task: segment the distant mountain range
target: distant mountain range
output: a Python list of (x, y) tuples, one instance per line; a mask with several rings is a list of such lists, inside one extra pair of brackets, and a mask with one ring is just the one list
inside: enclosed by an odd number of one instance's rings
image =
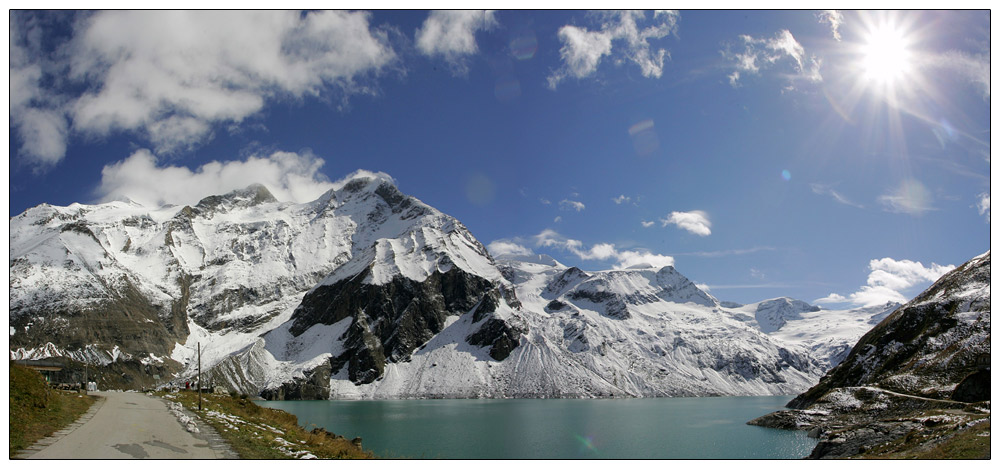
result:
[(669, 266), (658, 270), (647, 265), (589, 273), (546, 256), (492, 257), (461, 222), (399, 191), (387, 175), (358, 172), (311, 203), (278, 202), (262, 184), (204, 199), (194, 206), (146, 207), (124, 199), (97, 205), (36, 206), (10, 220), (10, 359), (64, 357), (95, 366), (101, 387), (149, 387), (188, 380), (196, 373), (198, 343), (206, 382), (273, 399), (478, 397), (589, 397), (749, 395), (789, 394), (804, 391), (847, 355), (854, 343), (899, 304), (851, 310), (826, 310), (786, 297), (745, 305), (719, 301)]

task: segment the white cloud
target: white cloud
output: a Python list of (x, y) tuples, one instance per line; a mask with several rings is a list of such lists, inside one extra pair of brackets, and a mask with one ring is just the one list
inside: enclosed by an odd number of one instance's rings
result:
[(39, 32), (39, 18), (25, 14), (21, 15), (11, 11), (9, 57), (10, 61), (9, 74), (9, 109), (11, 126), (21, 142), (20, 153), (34, 165), (36, 170), (48, 168), (62, 160), (66, 151), (66, 143), (69, 124), (66, 119), (62, 104), (58, 98), (42, 89), (42, 80), (46, 73), (38, 59), (43, 53)]
[(921, 64), (928, 66), (942, 69), (955, 74), (971, 83), (979, 89), (985, 100), (991, 96), (990, 73), (990, 59), (989, 54), (971, 54), (959, 51), (949, 51), (942, 54), (925, 54), (921, 56)]
[[(15, 120), (20, 135), (43, 135), (48, 143), (38, 148), (25, 137), (21, 153), (38, 164), (61, 160), (72, 132), (101, 138), (119, 131), (139, 132), (161, 153), (193, 147), (211, 138), (214, 124), (236, 125), (260, 112), (268, 101), (321, 96), (343, 99), (352, 94), (373, 92), (364, 81), (377, 75), (397, 59), (384, 31), (371, 29), (367, 13), (328, 11), (302, 13), (291, 11), (116, 11), (82, 12), (65, 43), (57, 45), (55, 53), (33, 53), (24, 61), (22, 51), (40, 52), (31, 46), (31, 33), (16, 25), (33, 21), (29, 15), (11, 15), (12, 68), (17, 84), (12, 101), (53, 114), (45, 118)], [(58, 83), (58, 88), (42, 89), (37, 83)], [(84, 90), (80, 95), (62, 94), (70, 88)], [(68, 124), (57, 125), (60, 118)]]
[(673, 212), (666, 218), (661, 220), (662, 225), (665, 227), (670, 224), (674, 224), (680, 228), (700, 236), (707, 236), (711, 234), (711, 223), (707, 214), (702, 211), (696, 210), (688, 212)]
[(562, 220), (561, 216), (556, 216), (553, 220), (554, 223), (558, 223), (562, 221)]
[[(314, 200), (328, 190), (343, 185), (338, 182), (330, 182), (319, 170), (325, 161), (312, 155), (287, 152), (276, 152), (268, 156), (252, 156), (243, 161), (209, 162), (194, 170), (185, 167), (161, 165), (150, 151), (143, 149), (136, 152), (124, 160), (104, 167), (102, 171), (102, 180), (96, 192), (101, 202), (124, 196), (137, 202), (152, 207), (166, 204), (193, 205), (206, 196), (222, 194), (245, 187), (253, 183), (262, 183), (279, 201), (304, 202)], [(358, 171), (350, 176), (382, 177), (391, 180), (386, 174)]]
[(651, 227), (656, 224), (655, 223), (654, 221), (647, 221), (643, 220), (642, 222), (641, 220), (641, 224), (644, 228), (648, 228)]
[(567, 210), (565, 211), (574, 210), (579, 212), (585, 209), (585, 205), (581, 202), (564, 199), (558, 203), (561, 210)]
[(550, 205), (551, 203), (551, 201), (545, 198), (539, 198), (539, 202), (544, 205)]
[(988, 223), (990, 223), (990, 193), (980, 193), (980, 199), (977, 205), (978, 211), (980, 215), (985, 215), (986, 221)]
[(491, 255), (495, 257), (500, 256), (508, 255), (525, 256), (534, 254), (531, 249), (512, 241), (502, 240), (496, 240), (491, 242), (486, 246)]
[(890, 301), (904, 303), (908, 298), (903, 295), (914, 287), (935, 281), (945, 274), (954, 269), (954, 265), (941, 266), (932, 263), (930, 267), (925, 267), (922, 263), (909, 260), (896, 260), (888, 258), (870, 260), (869, 267), (871, 271), (868, 276), (867, 285), (860, 287), (858, 291), (845, 296), (836, 293), (832, 293), (826, 297), (815, 300), (816, 303), (850, 303), (862, 306), (869, 306), (883, 304)]
[(831, 185), (816, 183), (811, 183), (810, 186), (811, 190), (816, 194), (821, 195), (827, 195), (831, 197), (836, 201), (842, 204), (858, 208), (864, 208), (863, 205), (855, 203), (834, 189)]
[(728, 75), (728, 76), (729, 81), (731, 86), (735, 88), (741, 87), (739, 81), (740, 75), (739, 71), (735, 71)]
[(840, 41), (841, 37), (839, 30), (840, 25), (843, 23), (844, 18), (842, 13), (836, 10), (824, 10), (816, 14), (820, 23), (829, 23), (830, 25), (832, 34), (835, 40)]
[(660, 78), (665, 61), (669, 55), (665, 49), (652, 50), (648, 39), (660, 39), (672, 33), (676, 34), (680, 14), (674, 11), (656, 11), (653, 15), (653, 25), (641, 29), (637, 23), (646, 21), (646, 12), (636, 11), (603, 12), (600, 29), (595, 31), (572, 25), (565, 25), (559, 29), (558, 35), (563, 45), (559, 51), (564, 65), (548, 77), (549, 88), (555, 89), (560, 82), (568, 77), (582, 79), (596, 72), (603, 57), (618, 53), (613, 62), (619, 66), (628, 61), (639, 66), (644, 77)]
[(841, 295), (835, 293), (831, 293), (831, 294), (825, 297), (816, 299), (812, 302), (820, 304), (831, 303), (844, 303), (849, 301), (849, 299)]
[(932, 205), (933, 196), (918, 180), (904, 180), (899, 186), (889, 192), (878, 197), (878, 200), (883, 206), (886, 211), (897, 213), (904, 213), (915, 216), (921, 216), (925, 211), (936, 210)]
[(620, 196), (612, 198), (612, 201), (619, 205), (623, 203), (628, 202), (632, 199), (622, 194)]
[(537, 246), (554, 248), (568, 251), (583, 260), (606, 260), (617, 261), (612, 267), (616, 269), (621, 269), (642, 264), (648, 264), (656, 268), (674, 265), (674, 259), (670, 256), (656, 254), (643, 250), (633, 250), (619, 251), (612, 243), (598, 243), (585, 250), (581, 241), (566, 238), (553, 230), (546, 229), (534, 237)]
[(813, 82), (823, 81), (820, 72), (821, 61), (816, 56), (807, 56), (806, 51), (788, 30), (781, 30), (770, 39), (762, 38), (755, 38), (748, 35), (740, 35), (739, 40), (742, 44), (742, 50), (736, 51), (731, 50), (732, 45), (721, 51), (724, 58), (729, 61), (735, 70), (728, 76), (730, 83), (733, 87), (738, 87), (740, 78), (747, 74), (758, 74), (763, 70), (785, 62), (789, 59), (794, 63), (794, 74), (788, 74), (789, 80), (798, 80), (802, 79)]
[(461, 74), (467, 73), (467, 66), (463, 61), (464, 57), (476, 53), (478, 49), (475, 38), (476, 31), (487, 30), (497, 25), (493, 11), (473, 10), (454, 10), (440, 11), (432, 11), (422, 25), (416, 32), (416, 46), (419, 51), (428, 56), (443, 56), (454, 68), (456, 73)]

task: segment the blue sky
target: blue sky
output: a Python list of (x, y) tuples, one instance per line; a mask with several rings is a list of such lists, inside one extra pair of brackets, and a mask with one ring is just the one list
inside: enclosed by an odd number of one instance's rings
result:
[(670, 264), (722, 300), (749, 302), (786, 295), (834, 308), (911, 298), (947, 270), (990, 248), (990, 24), (988, 11), (887, 12), (785, 11), (576, 12), (566, 11), (156, 13), (113, 11), (11, 14), (10, 95), (10, 216), (39, 203), (97, 202), (125, 196), (149, 205), (193, 203), (204, 196), (262, 181), (282, 200), (306, 201), (357, 169), (385, 172), (395, 178), (400, 189), (461, 220), (491, 251), (544, 253), (589, 270), (640, 263)]

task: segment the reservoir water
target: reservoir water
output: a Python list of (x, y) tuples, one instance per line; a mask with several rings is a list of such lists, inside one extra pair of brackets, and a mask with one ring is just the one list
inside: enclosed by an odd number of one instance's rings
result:
[(303, 428), (321, 427), (348, 438), (362, 436), (364, 448), (380, 457), (431, 459), (562, 459), (585, 458), (646, 459), (792, 459), (806, 457), (817, 443), (803, 432), (771, 429), (746, 425), (746, 421), (782, 408), (794, 396), (768, 396), (764, 397), (731, 397), (628, 399), (395, 400), (383, 401), (266, 401), (259, 404), (295, 414)]

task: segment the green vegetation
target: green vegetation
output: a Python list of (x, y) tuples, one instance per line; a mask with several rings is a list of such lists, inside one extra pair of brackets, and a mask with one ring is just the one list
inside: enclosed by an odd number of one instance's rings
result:
[(202, 410), (198, 411), (198, 396), (196, 392), (181, 391), (169, 393), (156, 393), (169, 400), (180, 403), (187, 409), (198, 415), (201, 420), (213, 426), (216, 430), (243, 459), (299, 459), (314, 456), (321, 459), (371, 459), (375, 456), (369, 451), (364, 451), (360, 444), (320, 429), (308, 431), (299, 426), (295, 415), (279, 410), (259, 406), (243, 395), (202, 394)]
[(18, 451), (25, 449), (37, 441), (48, 436), (72, 423), (88, 410), (95, 401), (94, 397), (81, 395), (76, 392), (61, 391), (49, 389), (40, 372), (10, 363), (9, 372), (10, 407), (9, 412), (9, 457), (13, 458)]
[(991, 427), (988, 414), (974, 415), (976, 414), (952, 415), (937, 411), (923, 413), (921, 419), (925, 421), (924, 429), (912, 431), (903, 437), (870, 450), (857, 457), (865, 459), (990, 459), (990, 439)]

